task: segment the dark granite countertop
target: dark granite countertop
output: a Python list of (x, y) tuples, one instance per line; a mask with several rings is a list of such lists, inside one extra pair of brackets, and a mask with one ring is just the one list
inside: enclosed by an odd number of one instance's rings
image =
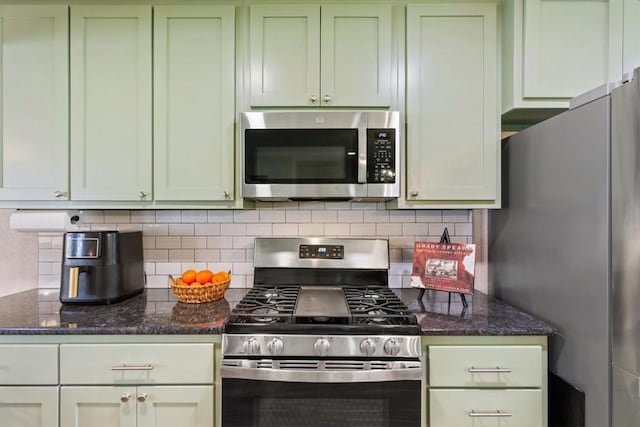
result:
[[(246, 289), (229, 289), (223, 299), (211, 303), (189, 304), (177, 302), (170, 289), (148, 289), (142, 294), (116, 304), (92, 306), (63, 305), (59, 302), (57, 290), (38, 290), (34, 289), (0, 298), (0, 335), (155, 335), (220, 334), (231, 309), (246, 294)], [(446, 293), (428, 291), (421, 302), (417, 301), (418, 289), (393, 289), (416, 315), (424, 335), (555, 335), (555, 329), (541, 321), (510, 306), (478, 292), (468, 297), (469, 307), (464, 310), (459, 295), (453, 295), (450, 305)]]

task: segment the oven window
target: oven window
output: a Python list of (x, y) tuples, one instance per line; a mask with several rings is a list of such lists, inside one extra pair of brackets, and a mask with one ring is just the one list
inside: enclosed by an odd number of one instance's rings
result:
[(245, 134), (245, 182), (249, 184), (303, 184), (326, 183), (357, 183), (358, 155), (358, 129), (246, 129)]
[(383, 382), (325, 383), (310, 383), (267, 381), (223, 378), (222, 391), (223, 399), (222, 420), (223, 427), (414, 427), (419, 427), (421, 423), (421, 389), (419, 380)]

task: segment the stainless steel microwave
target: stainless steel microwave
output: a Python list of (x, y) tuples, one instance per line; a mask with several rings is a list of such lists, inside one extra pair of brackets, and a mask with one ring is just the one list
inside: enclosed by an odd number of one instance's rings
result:
[(241, 113), (240, 122), (241, 130), (243, 197), (258, 200), (330, 200), (381, 201), (399, 197), (399, 174), (401, 137), (399, 111), (316, 111), (269, 111)]

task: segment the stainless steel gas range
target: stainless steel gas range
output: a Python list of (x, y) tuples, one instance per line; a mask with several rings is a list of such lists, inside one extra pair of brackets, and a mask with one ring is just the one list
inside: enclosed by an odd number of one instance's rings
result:
[(419, 328), (416, 318), (388, 286), (389, 252), (388, 241), (375, 239), (289, 238), (258, 238), (255, 243), (254, 266), (254, 286), (231, 312), (223, 336), (222, 389), (223, 402), (222, 415), (223, 427), (407, 427), (420, 426), (422, 362)]

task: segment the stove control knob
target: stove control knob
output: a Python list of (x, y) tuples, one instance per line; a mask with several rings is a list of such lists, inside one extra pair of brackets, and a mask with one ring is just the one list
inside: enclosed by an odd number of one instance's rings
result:
[(366, 356), (370, 356), (374, 354), (376, 349), (376, 346), (373, 340), (367, 338), (363, 340), (362, 340), (360, 344), (360, 348), (361, 352), (365, 354)]
[(243, 348), (245, 352), (249, 355), (254, 354), (259, 354), (260, 352), (260, 344), (255, 338), (251, 337), (243, 344)]
[(325, 356), (329, 354), (330, 347), (330, 343), (327, 339), (321, 338), (315, 341), (314, 347), (315, 351), (318, 356)]
[(284, 346), (282, 339), (278, 338), (272, 338), (267, 344), (267, 351), (272, 355), (278, 355), (282, 353)]
[(385, 343), (383, 348), (385, 353), (391, 356), (395, 356), (399, 353), (401, 348), (399, 343), (396, 340), (392, 339), (388, 339)]

